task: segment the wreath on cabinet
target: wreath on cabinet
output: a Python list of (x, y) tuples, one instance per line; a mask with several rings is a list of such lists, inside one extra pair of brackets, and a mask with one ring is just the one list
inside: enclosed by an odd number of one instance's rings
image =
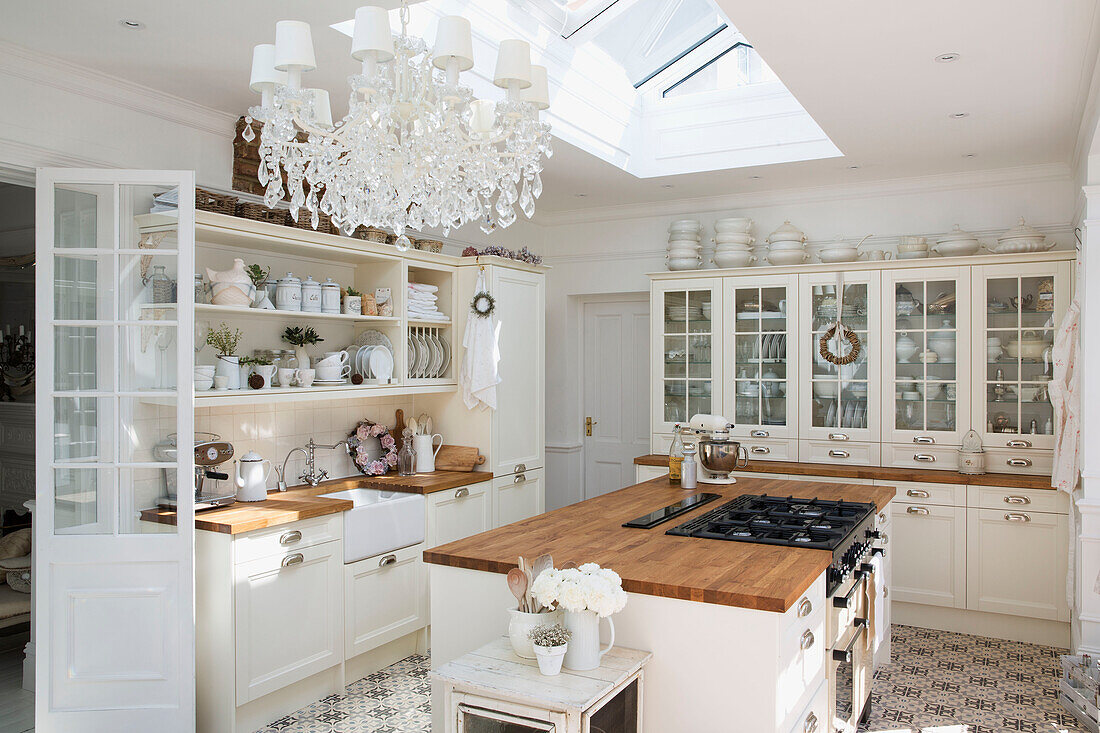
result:
[[(856, 361), (860, 355), (862, 346), (858, 336), (855, 332), (838, 321), (826, 331), (824, 335), (819, 339), (819, 352), (822, 358), (828, 362), (840, 366), (849, 365)], [(847, 342), (849, 346), (847, 353), (841, 355), (833, 352), (830, 347), (830, 343), (840, 332), (840, 344)], [(837, 350), (842, 351), (843, 347)]]
[[(378, 476), (384, 474), (397, 465), (397, 447), (395, 438), (386, 427), (368, 420), (363, 420), (353, 429), (347, 441), (348, 449), (358, 470), (366, 476)], [(378, 439), (382, 449), (382, 457), (371, 457), (372, 452), (368, 446), (371, 439)]]
[(471, 310), (477, 317), (482, 318), (488, 317), (495, 311), (495, 298), (486, 290), (475, 293), (471, 302)]

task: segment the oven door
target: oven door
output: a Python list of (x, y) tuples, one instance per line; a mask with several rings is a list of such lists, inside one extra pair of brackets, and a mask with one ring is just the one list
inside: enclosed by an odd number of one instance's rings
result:
[(830, 626), (828, 634), (831, 643), (828, 659), (829, 696), (833, 722), (831, 730), (840, 733), (855, 733), (868, 705), (871, 689), (873, 642), (870, 625), (874, 610), (867, 588), (873, 584), (873, 573), (860, 571), (838, 588), (829, 601), (829, 616)]

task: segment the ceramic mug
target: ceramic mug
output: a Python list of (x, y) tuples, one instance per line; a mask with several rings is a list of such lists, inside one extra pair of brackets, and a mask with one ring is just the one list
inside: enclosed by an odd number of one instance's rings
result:
[(342, 351), (325, 352), (324, 358), (316, 365), (322, 367), (343, 366), (348, 364), (350, 360), (350, 356), (346, 350), (340, 350)]
[(228, 389), (229, 377), (224, 375), (217, 375), (213, 377), (213, 383), (214, 389), (219, 390), (224, 390)]
[(253, 371), (264, 379), (264, 388), (272, 387), (276, 369), (275, 365), (254, 365)]
[(293, 386), (295, 380), (298, 375), (298, 370), (294, 368), (280, 368), (277, 370), (278, 382), (281, 387), (289, 387)]
[(892, 259), (893, 253), (882, 250), (868, 250), (863, 252), (861, 256), (865, 257), (868, 261), (883, 261)]
[[(440, 434), (426, 435), (419, 434), (414, 436), (414, 448), (416, 455), (416, 473), (430, 473), (435, 471), (435, 457), (442, 446), (444, 437)], [(435, 438), (439, 438), (439, 444), (433, 447)]]
[(316, 374), (316, 370), (311, 368), (309, 369), (297, 369), (297, 377), (299, 385), (303, 387), (310, 387), (314, 381)]
[(344, 379), (350, 375), (351, 369), (349, 365), (337, 366), (326, 366), (323, 362), (316, 367), (316, 378), (322, 381), (336, 381)]

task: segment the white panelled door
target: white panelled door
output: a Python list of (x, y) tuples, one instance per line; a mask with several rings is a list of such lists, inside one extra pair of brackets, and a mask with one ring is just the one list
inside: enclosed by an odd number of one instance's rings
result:
[(584, 356), (583, 388), (584, 416), (593, 420), (590, 436), (585, 429), (584, 446), (585, 479), (584, 498), (591, 498), (635, 484), (634, 458), (649, 452), (648, 395), (649, 303), (645, 300), (625, 300), (612, 302), (589, 302), (584, 304), (583, 320)]
[[(192, 486), (193, 399), (190, 368), (193, 351), (194, 172), (39, 169), (36, 206), (37, 475), (35, 523), (36, 730), (45, 733), (60, 731), (192, 731), (195, 726), (193, 504), (190, 492), (180, 491), (178, 527), (141, 521), (141, 510), (155, 507), (164, 490), (165, 469), (175, 472), (177, 486)], [(133, 216), (150, 212), (155, 194), (178, 188), (178, 207), (166, 212), (159, 231), (139, 233)], [(172, 434), (183, 435), (177, 463), (156, 462), (152, 448)]]

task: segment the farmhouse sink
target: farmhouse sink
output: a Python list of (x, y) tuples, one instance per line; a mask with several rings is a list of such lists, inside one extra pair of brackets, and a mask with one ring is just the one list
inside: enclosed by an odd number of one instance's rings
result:
[(353, 502), (353, 508), (343, 513), (345, 565), (351, 563), (422, 542), (425, 536), (425, 496), (418, 494), (359, 488), (320, 495), (328, 498), (345, 499)]

